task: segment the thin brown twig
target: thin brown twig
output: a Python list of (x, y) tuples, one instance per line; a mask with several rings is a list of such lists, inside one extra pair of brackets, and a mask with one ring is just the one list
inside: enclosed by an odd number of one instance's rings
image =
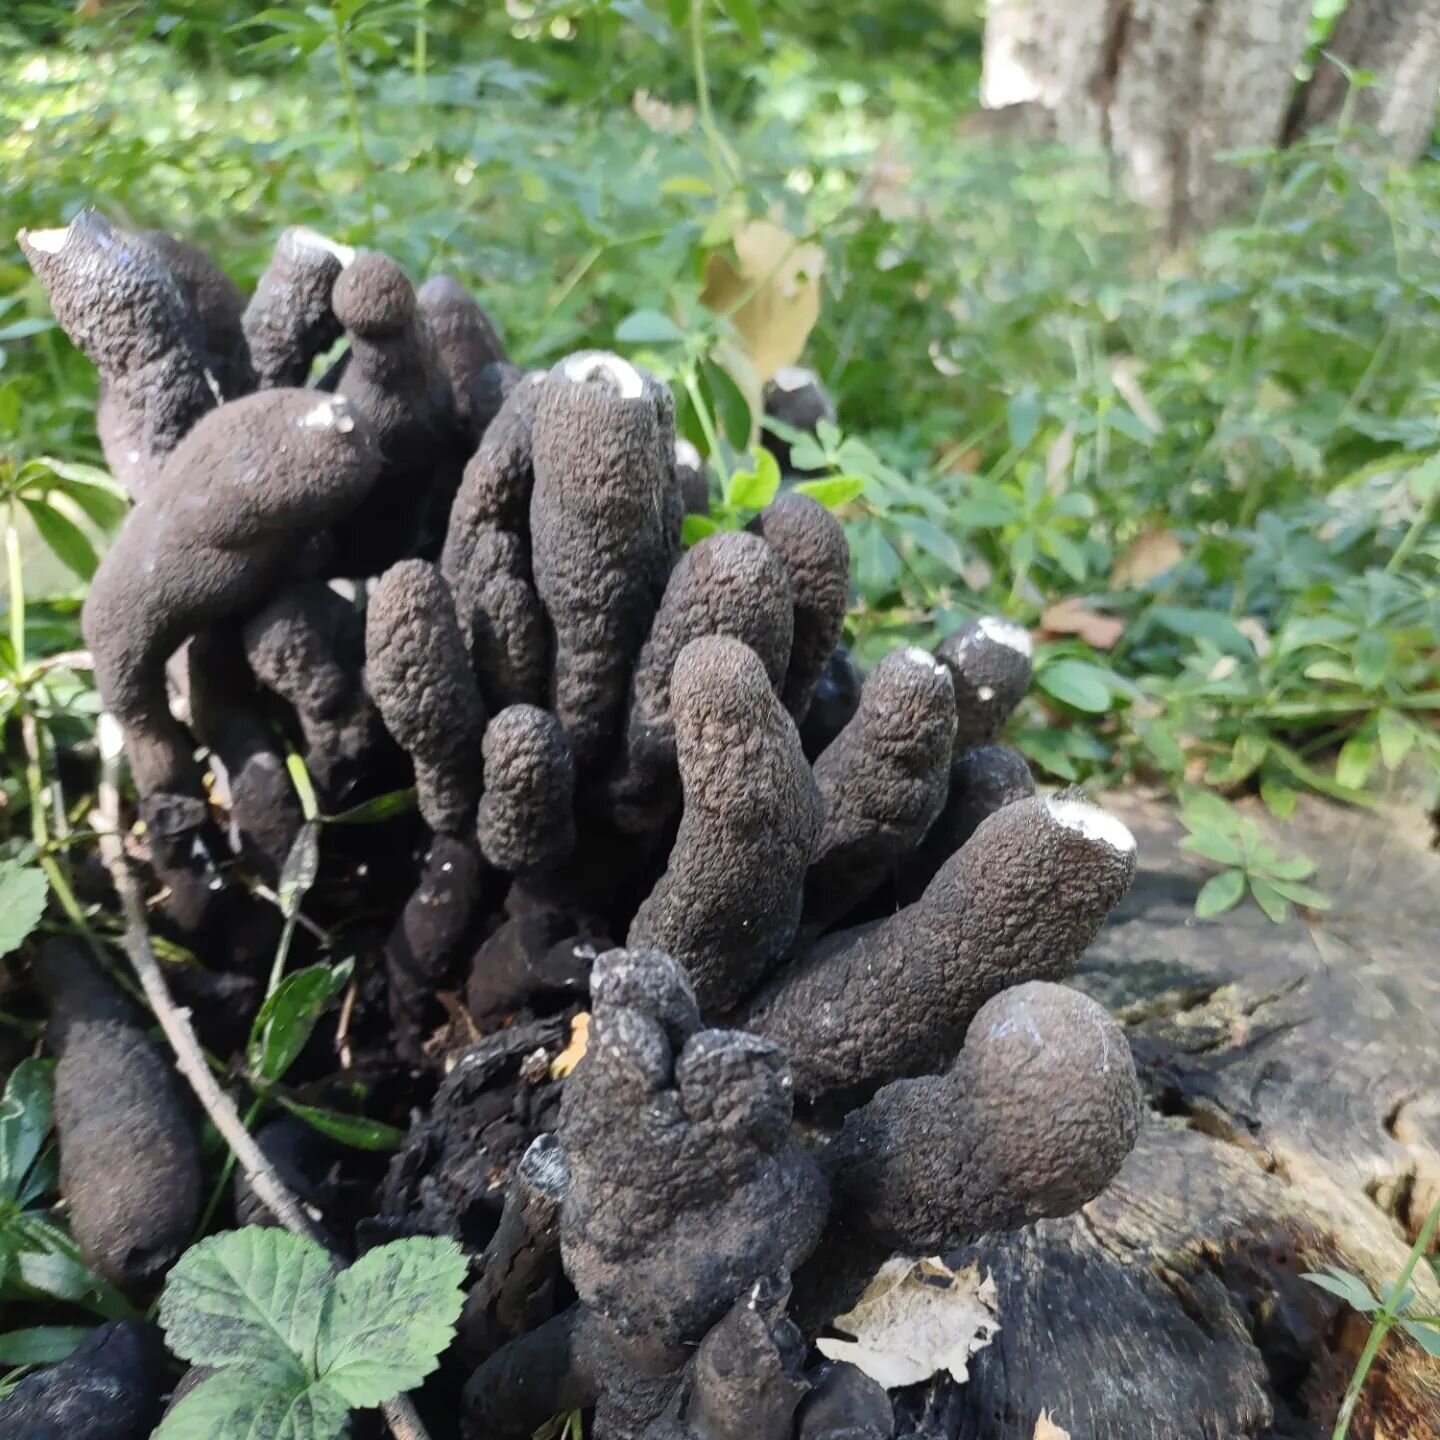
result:
[[(101, 852), (120, 899), (125, 928), (120, 942), (174, 1053), (177, 1066), (233, 1154), (256, 1196), (286, 1229), (328, 1247), (322, 1232), (274, 1169), (244, 1125), (232, 1099), (221, 1088), (206, 1063), (187, 1010), (174, 1004), (150, 939), (141, 890), (124, 849), (119, 826), (119, 796), (117, 780), (119, 748), (108, 716), (101, 716), (102, 776), (93, 824), (100, 837)], [(401, 1395), (380, 1407), (395, 1440), (430, 1440), (422, 1422), (408, 1398)]]

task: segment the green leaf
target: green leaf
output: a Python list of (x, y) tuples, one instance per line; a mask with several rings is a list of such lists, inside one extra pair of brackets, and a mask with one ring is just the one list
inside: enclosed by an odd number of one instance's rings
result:
[(708, 358), (701, 361), (699, 371), (721, 432), (738, 451), (750, 444), (752, 421), (749, 403), (741, 387), (723, 366)]
[(684, 517), (682, 528), (682, 543), (687, 549), (708, 536), (719, 532), (721, 526), (712, 517), (692, 514)]
[(22, 501), (42, 539), (61, 562), (82, 580), (91, 580), (98, 565), (98, 558), (89, 539), (75, 523), (45, 500), (22, 495)]
[(670, 318), (659, 311), (642, 309), (633, 312), (620, 322), (615, 331), (617, 341), (632, 344), (655, 343), (677, 343), (685, 341), (685, 332)]
[(1242, 866), (1243, 854), (1238, 844), (1229, 836), (1215, 830), (1201, 830), (1190, 835), (1179, 844), (1181, 849), (1226, 866)]
[(9, 860), (0, 860), (0, 957), (14, 950), (32, 933), (42, 916), (48, 895), (48, 881), (41, 870)]
[(319, 818), (319, 807), (313, 781), (302, 757), (295, 750), (288, 750), (286, 756), (286, 769), (301, 805), (302, 814), (305, 820), (312, 822)]
[(319, 862), (318, 825), (308, 820), (302, 826), (285, 861), (277, 886), (280, 909), (285, 918), (292, 919), (298, 915), (303, 900), (318, 876)]
[(1362, 735), (1351, 736), (1342, 747), (1336, 762), (1335, 779), (1338, 784), (1348, 789), (1363, 789), (1371, 776), (1377, 759), (1377, 746), (1370, 740)]
[(918, 546), (953, 574), (957, 574), (964, 568), (964, 557), (956, 541), (934, 522), (922, 516), (910, 514), (897, 514), (894, 523), (912, 538)]
[(1387, 769), (1393, 770), (1402, 763), (1419, 737), (1415, 726), (1405, 717), (1393, 711), (1381, 711), (1377, 721), (1379, 746), (1382, 759)]
[(414, 811), (417, 803), (417, 793), (413, 786), (405, 789), (387, 793), (353, 807), (333, 816), (325, 817), (325, 823), (331, 825), (346, 825), (375, 823)]
[(1392, 665), (1393, 646), (1391, 636), (1384, 630), (1369, 629), (1363, 632), (1357, 640), (1354, 655), (1356, 676), (1360, 684), (1368, 690), (1376, 690), (1387, 677)]
[(169, 1414), (155, 1434), (155, 1440), (332, 1440), (344, 1431), (350, 1408), (346, 1401), (325, 1383), (279, 1387), (262, 1373), (237, 1368), (224, 1370), (207, 1378)]
[(1232, 805), (1222, 797), (1210, 791), (1198, 789), (1186, 789), (1181, 794), (1181, 819), (1189, 830), (1214, 829), (1231, 834), (1238, 832), (1240, 817)]
[(248, 1062), (252, 1073), (267, 1081), (276, 1081), (283, 1077), (306, 1044), (317, 1022), (330, 1003), (346, 986), (353, 970), (353, 962), (347, 960), (334, 966), (316, 965), (287, 975), (261, 1008), (254, 1021), (248, 1048)]
[(839, 510), (863, 494), (865, 486), (864, 478), (851, 474), (822, 479), (800, 482), (793, 487), (796, 492), (808, 496), (829, 510)]
[(1262, 779), (1259, 786), (1261, 799), (1273, 816), (1281, 820), (1288, 820), (1294, 813), (1298, 798), (1297, 793), (1293, 788), (1271, 779)]
[(1245, 876), (1242, 870), (1228, 870), (1210, 878), (1201, 889), (1195, 901), (1195, 914), (1200, 918), (1213, 918), (1235, 907), (1243, 896), (1245, 888)]
[(1304, 884), (1284, 879), (1270, 873), (1264, 877), (1267, 884), (1280, 895), (1297, 905), (1316, 911), (1326, 911), (1332, 908), (1332, 900), (1322, 892)]
[(1053, 698), (1076, 709), (1089, 713), (1103, 713), (1111, 707), (1110, 674), (1099, 667), (1077, 659), (1063, 658), (1045, 665), (1037, 674), (1037, 685)]
[(727, 507), (735, 509), (761, 510), (770, 504), (778, 492), (781, 478), (778, 464), (771, 452), (758, 446), (752, 453), (755, 465), (754, 470), (738, 470), (732, 473), (726, 483), (724, 497)]
[(50, 1127), (53, 1101), (53, 1062), (31, 1057), (20, 1061), (11, 1073), (0, 1102), (0, 1201), (18, 1201), (23, 1184), (38, 1156)]
[(1043, 547), (1060, 565), (1069, 577), (1078, 584), (1085, 581), (1088, 571), (1088, 562), (1082, 549), (1066, 537), (1055, 531), (1049, 531), (1044, 536)]
[(47, 1217), (31, 1214), (12, 1221), (7, 1231), (20, 1247), (15, 1257), (15, 1279), (26, 1291), (85, 1306), (108, 1319), (132, 1318), (134, 1313), (127, 1300), (86, 1266), (72, 1238)]
[(1381, 1302), (1373, 1296), (1368, 1288), (1360, 1278), (1348, 1272), (1330, 1265), (1323, 1273), (1304, 1273), (1301, 1278), (1323, 1290), (1342, 1299), (1353, 1308), (1362, 1313), (1372, 1313), (1381, 1308)]
[(752, 45), (757, 47), (761, 46), (763, 39), (761, 24), (754, 0), (719, 0), (721, 7), (733, 22), (746, 40)]
[(319, 1376), (354, 1407), (375, 1406), (417, 1386), (438, 1367), (440, 1355), (451, 1341), (464, 1299), (462, 1287), (469, 1265), (458, 1245), (445, 1238), (413, 1237), (371, 1250), (337, 1278), (323, 1317), (315, 1352)]
[(1399, 1323), (1400, 1328), (1419, 1344), (1433, 1358), (1440, 1359), (1440, 1327), (1421, 1321), (1402, 1319)]
[(273, 1227), (251, 1227), (206, 1238), (186, 1252), (169, 1272), (161, 1302), (160, 1317), (170, 1350), (191, 1363), (223, 1367), (239, 1365), (262, 1371), (271, 1382), (294, 1386), (311, 1376), (310, 1366), (332, 1269), (328, 1255), (316, 1242)]
[(1255, 652), (1253, 643), (1228, 616), (1214, 611), (1172, 606), (1156, 606), (1148, 612), (1148, 620), (1177, 635), (1208, 640), (1221, 650), (1246, 658), (1254, 657)]
[(397, 1150), (404, 1140), (404, 1133), (396, 1128), (381, 1122), (306, 1105), (277, 1093), (271, 1097), (284, 1108), (321, 1132), (351, 1147), (369, 1151)]
[(42, 1326), (0, 1333), (0, 1365), (13, 1367), (54, 1364), (64, 1360), (89, 1335), (89, 1328), (81, 1326)]
[(1248, 879), (1251, 892), (1259, 906), (1273, 923), (1280, 924), (1290, 918), (1290, 903), (1282, 896), (1270, 882), (1258, 876), (1250, 875)]
[(1038, 430), (1044, 411), (1035, 391), (1027, 389), (1010, 398), (1006, 410), (1010, 444), (1015, 450), (1023, 450), (1030, 444)]

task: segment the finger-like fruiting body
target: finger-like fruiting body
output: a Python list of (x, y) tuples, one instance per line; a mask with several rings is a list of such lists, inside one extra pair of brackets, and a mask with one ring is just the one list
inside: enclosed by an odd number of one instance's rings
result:
[(958, 720), (955, 742), (956, 752), (992, 742), (1029, 687), (1032, 671), (1032, 645), (1028, 632), (1018, 624), (987, 616), (971, 622), (941, 642), (936, 651), (937, 658), (950, 669), (955, 688)]
[(483, 367), (471, 381), (469, 402), (472, 425), (476, 433), (483, 438), (512, 389), (527, 373), (509, 362), (499, 361)]
[(332, 291), (343, 269), (355, 259), (355, 252), (305, 227), (293, 227), (284, 231), (245, 311), (242, 324), (257, 382), (261, 388), (305, 386), (315, 359), (341, 336), (342, 328), (331, 307)]
[[(765, 415), (803, 433), (814, 435), (821, 421), (835, 423), (837, 414), (834, 402), (813, 370), (797, 366), (786, 366), (779, 369), (765, 385), (762, 398)], [(793, 467), (790, 442), (766, 429), (763, 433), (763, 443), (775, 456), (783, 473), (804, 474)]]
[(208, 372), (201, 325), (167, 266), (148, 248), (117, 231), (96, 211), (84, 210), (64, 230), (20, 231), (19, 245), (48, 294), (57, 322), (99, 370), (102, 391), (97, 423), (107, 462), (119, 482), (135, 497), (150, 493), (165, 459), (217, 401), (217, 384)]
[(242, 323), (246, 300), (238, 285), (196, 247), (164, 231), (151, 229), (134, 237), (143, 247), (151, 250), (170, 271), (201, 326), (208, 368), (219, 386), (221, 399), (229, 400), (250, 392), (256, 386)]
[(897, 894), (904, 905), (919, 897), (942, 865), (969, 840), (984, 820), (1004, 806), (1035, 795), (1035, 785), (1028, 763), (1018, 751), (1002, 745), (979, 745), (958, 753), (951, 761), (948, 793), (944, 807), (917, 850), (897, 867)]
[(161, 807), (165, 795), (179, 796), (187, 810), (202, 796), (191, 739), (171, 716), (166, 697), (165, 663), (186, 637), (208, 623), (244, 614), (269, 594), (306, 538), (354, 509), (375, 479), (379, 458), (369, 426), (347, 402), (306, 391), (282, 389), (245, 397), (207, 414), (170, 457), (142, 505), (132, 512), (94, 577), (81, 619), (103, 702), (121, 724), (138, 791)]
[(563, 861), (575, 844), (574, 798), (575, 770), (569, 738), (552, 713), (531, 705), (512, 705), (492, 718), (483, 741), (484, 789), (479, 808), (477, 829), (482, 853), (492, 865), (513, 875), (551, 867)]
[(420, 560), (405, 560), (385, 572), (372, 593), (366, 617), (367, 686), (391, 734), (414, 760), (419, 809), (432, 831), (460, 836), (472, 831), (481, 784), (481, 750), (486, 716), (448, 590), (436, 567)]
[(912, 1254), (944, 1253), (985, 1234), (1001, 1232), (1079, 1210), (1112, 1180), (1137, 1139), (1142, 1101), (1125, 1032), (1097, 1002), (1063, 986), (1033, 981), (1008, 989), (978, 1010), (955, 1064), (943, 1075), (894, 1082), (849, 1116), (825, 1155), (842, 1213), (882, 1241)]
[(36, 961), (35, 978), (51, 1009), (46, 1041), (58, 1054), (55, 1075), (55, 1122), (60, 1151), (60, 1190), (67, 1206), (72, 1231), (84, 1259), (109, 1281), (121, 1287), (146, 1285), (156, 1280), (188, 1243), (198, 1213), (201, 1175), (197, 1143), (172, 1066), (161, 1057), (124, 1002), (75, 946), (53, 941)]
[(857, 714), (815, 763), (814, 773), (824, 807), (824, 820), (816, 852), (805, 881), (803, 924), (818, 932), (850, 912), (881, 884), (893, 863), (919, 843), (941, 812), (948, 789), (955, 722), (954, 692), (948, 671), (923, 649), (904, 649), (885, 656), (864, 684)]
[(972, 1019), (985, 1002), (1004, 988), (1030, 980), (1060, 980), (1070, 974), (1106, 916), (1127, 890), (1135, 870), (1135, 841), (1122, 823), (1082, 798), (1061, 797), (1018, 801), (987, 818), (968, 843), (940, 870), (919, 901), (878, 922), (834, 933), (804, 952), (757, 999), (743, 1023), (787, 1048), (799, 1093), (808, 1097), (860, 1089), (938, 1068), (953, 1058)]
[(791, 656), (781, 695), (786, 708), (798, 724), (807, 713), (818, 681), (841, 636), (849, 588), (849, 548), (838, 520), (813, 499), (794, 492), (781, 497), (755, 518), (750, 527), (762, 536), (782, 558), (790, 579), (795, 612)]
[(442, 527), (458, 485), (465, 450), (455, 413), (450, 382), (410, 283), (396, 262), (377, 252), (363, 252), (343, 272), (334, 287), (331, 305), (350, 338), (350, 355), (336, 389), (365, 413), (375, 431), (382, 458), (381, 473), (368, 499), (345, 526), (341, 538), (343, 572), (352, 575), (374, 575), (428, 539), (427, 527), (433, 520)]
[(533, 429), (534, 483), (530, 512), (533, 575), (554, 639), (552, 708), (573, 739), (577, 762), (582, 772), (602, 761), (619, 728), (630, 669), (643, 643), (678, 552), (678, 534), (671, 534), (674, 517), (673, 402), (667, 389), (616, 355), (584, 351), (557, 364), (540, 387)]
[(304, 761), (311, 780), (335, 809), (389, 745), (379, 713), (363, 687), (364, 622), (355, 605), (322, 582), (311, 581), (285, 587), (243, 627), (246, 656), (257, 679), (293, 707), (305, 744)]
[(697, 1340), (761, 1277), (792, 1268), (812, 1249), (827, 1211), (826, 1190), (812, 1159), (790, 1139), (791, 1101), (788, 1067), (780, 1048), (744, 1033), (702, 1029), (694, 995), (676, 963), (656, 951), (611, 951), (597, 960), (592, 975), (592, 1018), (586, 1055), (566, 1083), (558, 1132), (571, 1166), (571, 1182), (562, 1207), (562, 1252), (567, 1273), (581, 1298), (641, 1352), (658, 1356)]
[(729, 637), (708, 636), (687, 644), (674, 666), (671, 699), (684, 810), (666, 871), (634, 917), (627, 944), (662, 949), (682, 963), (707, 1013), (730, 1010), (758, 985), (789, 948), (799, 922), (803, 883), (820, 831), (822, 802), (794, 725), (775, 694), (762, 661), (748, 647)]
[(678, 438), (675, 447), (675, 462), (676, 476), (683, 502), (684, 515), (708, 515), (710, 507), (709, 483), (703, 460), (698, 450), (689, 440)]
[(493, 527), (522, 537), (527, 533), (534, 480), (533, 459), (533, 432), (536, 410), (545, 378), (541, 371), (520, 377), (518, 373), (473, 457), (468, 461), (451, 511), (441, 565), (448, 582), (459, 592), (476, 567), (471, 556), (477, 539)]
[(674, 809), (679, 797), (674, 721), (671, 711), (671, 680), (676, 660), (689, 642), (707, 635), (729, 636), (748, 646), (759, 658), (773, 689), (782, 685), (789, 660), (793, 627), (793, 609), (788, 574), (773, 550), (756, 535), (724, 531), (697, 542), (675, 568), (633, 674), (622, 750), (607, 788), (615, 822), (622, 831), (643, 831), (661, 823)]
[(457, 417), (472, 445), (480, 440), (483, 429), (474, 411), (474, 387), (487, 366), (506, 361), (504, 346), (490, 318), (459, 281), (447, 275), (438, 275), (427, 280), (417, 292), (417, 300), (426, 317), (444, 368), (450, 379)]
[(65, 1361), (23, 1378), (0, 1403), (0, 1435), (24, 1440), (147, 1440), (161, 1415), (166, 1366), (165, 1346), (156, 1328), (134, 1321), (104, 1323), (92, 1330)]

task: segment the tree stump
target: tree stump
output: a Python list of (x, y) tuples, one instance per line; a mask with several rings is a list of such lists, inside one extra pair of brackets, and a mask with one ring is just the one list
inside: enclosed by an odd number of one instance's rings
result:
[[(1285, 847), (1306, 851), (1320, 864), (1315, 884), (1334, 898), (1334, 910), (1273, 926), (1252, 903), (1214, 921), (1196, 920), (1192, 904), (1208, 871), (1175, 848), (1184, 834), (1169, 805), (1129, 795), (1106, 800), (1138, 835), (1141, 867), (1132, 890), (1092, 949), (1077, 982), (1125, 1021), (1152, 1111), (1138, 1146), (1112, 1187), (1077, 1216), (972, 1247), (959, 1260), (977, 1259), (997, 1282), (1000, 1334), (973, 1359), (968, 1385), (934, 1385), (910, 1412), (915, 1430), (967, 1440), (1032, 1440), (1042, 1410), (1075, 1440), (1317, 1440), (1328, 1437), (1369, 1323), (1299, 1276), (1335, 1263), (1365, 1278), (1378, 1294), (1393, 1282), (1440, 1187), (1440, 968), (1436, 952), (1434, 898), (1440, 891), (1440, 863), (1423, 822), (1304, 802), (1286, 827), (1263, 820)], [(1350, 1433), (1357, 1440), (1432, 1440), (1440, 1435), (1440, 1366), (1401, 1332), (1391, 1332), (1372, 1371)], [(1413, 1278), (1424, 1311), (1440, 1310), (1440, 1287), (1423, 1263)]]

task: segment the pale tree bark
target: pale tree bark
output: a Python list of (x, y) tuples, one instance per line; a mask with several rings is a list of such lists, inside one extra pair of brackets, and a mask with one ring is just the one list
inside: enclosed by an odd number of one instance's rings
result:
[[(1354, 93), (1351, 118), (1385, 136), (1398, 158), (1411, 162), (1423, 154), (1433, 133), (1440, 94), (1440, 0), (1351, 0), (1324, 48), (1353, 71), (1370, 71), (1378, 83)], [(1295, 111), (1294, 133), (1334, 123), (1339, 118), (1350, 86), (1341, 68), (1322, 58)]]
[[(1160, 216), (1172, 241), (1212, 223), (1236, 206), (1253, 184), (1252, 174), (1222, 158), (1229, 151), (1279, 146), (1302, 108), (1294, 103), (1296, 70), (1304, 54), (1313, 0), (991, 0), (986, 26), (981, 104), (1007, 117), (1003, 129), (1111, 152), (1136, 196)], [(1374, 121), (1408, 158), (1423, 150), (1440, 82), (1440, 0), (1353, 0), (1351, 9), (1370, 13), (1368, 21), (1346, 15), (1335, 37), (1361, 67), (1376, 71), (1384, 87), (1373, 92)], [(1314, 104), (1314, 117), (1300, 117), (1302, 126), (1331, 116), (1333, 66), (1303, 99)]]

